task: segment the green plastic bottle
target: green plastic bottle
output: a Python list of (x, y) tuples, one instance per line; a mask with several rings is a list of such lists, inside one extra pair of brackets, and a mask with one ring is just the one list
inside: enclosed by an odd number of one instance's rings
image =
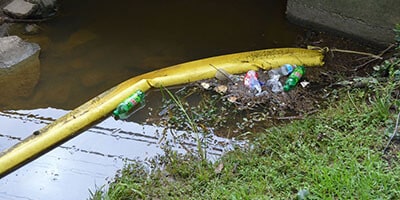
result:
[(305, 67), (303, 66), (297, 66), (294, 70), (289, 76), (285, 83), (284, 87), (283, 88), (285, 92), (286, 92), (294, 88), (298, 83), (300, 79), (301, 79), (305, 72)]
[[(145, 95), (141, 90), (137, 90), (136, 92), (126, 99), (121, 103), (118, 106), (113, 112), (113, 115), (115, 119), (126, 119), (136, 111), (144, 106), (144, 99)], [(137, 104), (141, 104), (141, 106), (139, 108), (135, 109), (133, 109)]]

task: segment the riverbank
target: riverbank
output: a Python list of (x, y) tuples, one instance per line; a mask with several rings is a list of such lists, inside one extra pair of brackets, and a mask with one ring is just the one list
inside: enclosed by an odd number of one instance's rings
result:
[(400, 197), (400, 193), (397, 189), (400, 185), (398, 181), (400, 177), (399, 147), (397, 142), (390, 145), (388, 153), (382, 153), (389, 138), (385, 129), (395, 127), (393, 123), (387, 124), (387, 120), (395, 121), (394, 113), (382, 116), (378, 107), (378, 101), (372, 106), (364, 99), (369, 96), (363, 90), (349, 90), (338, 95), (342, 100), (334, 103), (327, 109), (304, 120), (294, 121), (286, 125), (268, 129), (255, 135), (248, 147), (236, 149), (214, 162), (207, 162), (191, 157), (171, 152), (164, 157), (145, 163), (131, 163), (122, 170), (108, 188), (101, 188), (93, 194), (92, 199), (244, 199), (305, 199), (305, 195), (312, 199), (349, 199), (353, 198), (362, 199), (373, 199), (377, 198), (396, 199)]
[(356, 86), (356, 78), (339, 78), (336, 83), (323, 89), (328, 93), (326, 107), (319, 109), (317, 113), (298, 119), (281, 119), (287, 122), (258, 132), (248, 133), (241, 137), (248, 141), (247, 145), (238, 147), (224, 155), (219, 159), (211, 161), (202, 159), (197, 154), (181, 154), (166, 148), (165, 155), (142, 162), (129, 163), (117, 175), (110, 185), (101, 187), (96, 191), (92, 191), (92, 199), (297, 199), (378, 199), (398, 199), (400, 195), (400, 181), (400, 147), (398, 139), (399, 103), (398, 94), (400, 90), (400, 59), (392, 54), (384, 61), (380, 61), (366, 77), (363, 85)]
[[(257, 1), (257, 5), (252, 2), (238, 2), (230, 4), (213, 1), (201, 2), (197, 5), (192, 3), (148, 2), (140, 2), (124, 1), (112, 8), (108, 7), (109, 2), (91, 1), (63, 1), (65, 10), (54, 20), (41, 24), (40, 37), (27, 36), (24, 40), (32, 42), (39, 40), (42, 48), (41, 61), (41, 76), (39, 82), (32, 95), (27, 98), (19, 98), (13, 99), (5, 97), (10, 105), (1, 107), (6, 113), (0, 121), (1, 142), (0, 146), (4, 149), (26, 137), (59, 117), (58, 111), (64, 114), (96, 95), (133, 76), (162, 67), (210, 56), (267, 48), (292, 47), (298, 42), (297, 46), (304, 47), (308, 44), (380, 54), (381, 50), (364, 48), (340, 38), (327, 39), (319, 36), (323, 34), (317, 31), (308, 31), (290, 24), (283, 20), (284, 8), (279, 1)], [(125, 122), (108, 120), (104, 123), (112, 121), (112, 125), (92, 128), (54, 150), (62, 155), (48, 153), (0, 181), (2, 198), (7, 199), (17, 198), (46, 199), (85, 199), (88, 195), (88, 189), (108, 182), (125, 158), (131, 159), (144, 156), (150, 156), (158, 150), (163, 131), (154, 131), (145, 125), (149, 113), (157, 116), (161, 96), (158, 91), (152, 91), (146, 99), (146, 107), (137, 113), (135, 118)], [(305, 78), (311, 82), (304, 91), (311, 95), (316, 91), (322, 95), (336, 96), (336, 92), (327, 92), (321, 87), (337, 83), (343, 77), (348, 77), (372, 71), (372, 65), (363, 65), (370, 59), (336, 52), (329, 54), (329, 59), (339, 61), (333, 64), (307, 71)], [(229, 121), (235, 124), (231, 127), (224, 126), (225, 130), (236, 129), (236, 122)], [(63, 188), (72, 188), (74, 193), (59, 191)], [(161, 18), (147, 13), (157, 13)], [(318, 106), (318, 101), (309, 105)], [(377, 59), (371, 64), (381, 63)], [(210, 11), (205, 17), (204, 10)], [(292, 117), (303, 118), (299, 115)]]

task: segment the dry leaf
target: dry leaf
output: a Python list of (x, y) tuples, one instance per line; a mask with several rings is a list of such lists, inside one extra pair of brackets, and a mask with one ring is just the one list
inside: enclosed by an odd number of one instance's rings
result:
[(235, 96), (229, 96), (227, 100), (232, 103), (235, 103), (237, 99), (237, 97)]
[(215, 89), (215, 91), (221, 94), (222, 94), (226, 93), (228, 88), (227, 87), (226, 85), (218, 85)]
[(224, 165), (225, 164), (221, 163), (215, 168), (214, 172), (217, 174), (220, 174), (222, 171), (224, 167)]

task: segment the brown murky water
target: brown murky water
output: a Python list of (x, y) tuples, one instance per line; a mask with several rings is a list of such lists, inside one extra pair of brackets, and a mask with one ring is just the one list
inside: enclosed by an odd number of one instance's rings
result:
[(230, 53), (276, 47), (285, 47), (292, 46), (300, 30), (287, 22), (284, 17), (284, 3), (278, 0), (262, 1), (203, 1), (199, 2), (183, 1), (154, 1), (137, 3), (126, 0), (110, 5), (105, 1), (98, 1), (90, 0), (85, 2), (75, 1), (66, 1), (62, 3), (61, 12), (55, 19), (41, 25), (41, 34), (32, 36), (21, 36), (26, 40), (39, 43), (42, 48), (41, 57), (41, 75), (39, 83), (29, 98), (11, 99), (2, 107), (9, 109), (28, 109), (42, 107), (53, 107), (67, 109), (72, 109), (105, 90), (133, 76), (167, 66), (206, 57)]
[[(26, 40), (39, 43), (42, 48), (40, 57), (41, 63), (41, 73), (39, 82), (29, 97), (10, 99), (0, 95), (6, 103), (0, 107), (0, 150), (6, 149), (70, 110), (78, 106), (107, 89), (131, 77), (139, 74), (175, 64), (211, 56), (244, 51), (278, 47), (293, 47), (297, 35), (302, 33), (302, 29), (288, 23), (285, 18), (285, 2), (280, 0), (228, 1), (161, 1), (161, 0), (141, 2), (122, 0), (110, 5), (108, 1), (85, 0), (62, 1), (59, 15), (53, 20), (40, 24), (41, 30), (40, 34), (31, 36), (21, 35)], [(117, 121), (109, 118), (104, 121), (7, 176), (0, 179), (0, 199), (86, 199), (89, 195), (88, 188), (92, 190), (105, 184), (123, 164), (126, 160), (140, 159), (162, 153), (159, 147), (161, 127), (143, 125), (138, 121)], [(157, 92), (153, 92), (146, 100), (148, 106), (157, 107), (159, 100)], [(219, 155), (225, 150), (222, 146), (211, 146), (210, 154)], [(234, 141), (214, 137), (216, 141), (229, 143)], [(187, 141), (188, 146), (192, 145), (193, 141)]]

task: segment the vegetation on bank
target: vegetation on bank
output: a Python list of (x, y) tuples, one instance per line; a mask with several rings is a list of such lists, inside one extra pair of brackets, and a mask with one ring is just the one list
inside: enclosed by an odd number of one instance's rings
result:
[[(166, 150), (165, 155), (153, 159), (148, 165), (139, 161), (127, 165), (107, 187), (100, 188), (92, 193), (92, 199), (297, 199), (400, 199), (400, 149), (398, 133), (400, 110), (400, 58), (395, 55), (374, 67), (375, 73), (370, 77), (367, 86), (360, 88), (345, 87), (337, 90), (336, 98), (330, 100), (327, 107), (307, 118), (267, 129), (259, 133), (254, 133), (248, 146), (235, 149), (214, 162), (204, 159), (202, 154), (180, 154), (175, 151)], [(396, 26), (397, 41), (400, 42), (400, 26)], [(189, 124), (194, 123), (187, 118)]]

